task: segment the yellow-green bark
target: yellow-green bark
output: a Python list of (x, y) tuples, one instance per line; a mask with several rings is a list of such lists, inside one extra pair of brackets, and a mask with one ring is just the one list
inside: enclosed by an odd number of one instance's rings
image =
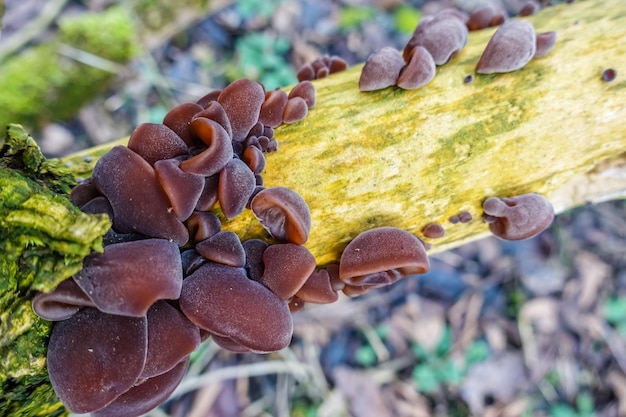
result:
[[(471, 84), (463, 84), (464, 77), (474, 73), (475, 66), (494, 29), (472, 32), (467, 47), (447, 64), (438, 68), (434, 81), (419, 90), (406, 91), (393, 87), (378, 92), (360, 93), (357, 85), (361, 65), (314, 83), (317, 90), (317, 105), (302, 122), (276, 129), (279, 151), (268, 156), (264, 177), (266, 186), (287, 186), (298, 192), (308, 202), (312, 216), (312, 231), (307, 245), (320, 264), (336, 262), (346, 244), (360, 232), (376, 226), (392, 225), (419, 235), (422, 227), (431, 222), (439, 222), (446, 227), (446, 237), (432, 241), (434, 251), (443, 250), (484, 235), (488, 229), (481, 219), (481, 202), (488, 196), (506, 196), (536, 191), (550, 198), (565, 184), (608, 160), (614, 160), (626, 151), (626, 5), (620, 0), (584, 1), (547, 8), (529, 18), (537, 32), (556, 31), (558, 36), (554, 50), (546, 57), (532, 61), (520, 70), (508, 74), (477, 75)], [(245, 239), (267, 235), (250, 212), (224, 224)], [(585, 192), (575, 196), (562, 192), (553, 202), (558, 211), (586, 202)], [(472, 223), (452, 225), (446, 219), (464, 210), (469, 211), (475, 219)], [(612, 82), (604, 82), (600, 76), (605, 68), (615, 68), (619, 76)], [(83, 175), (88, 175), (89, 165), (85, 165)]]

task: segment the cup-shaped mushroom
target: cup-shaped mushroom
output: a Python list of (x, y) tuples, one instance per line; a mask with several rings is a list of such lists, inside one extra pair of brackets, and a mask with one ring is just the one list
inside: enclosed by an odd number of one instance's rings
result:
[(422, 230), (423, 235), (428, 238), (434, 239), (439, 238), (445, 236), (445, 229), (440, 224), (436, 223), (430, 223), (425, 226)]
[(218, 217), (214, 213), (206, 211), (195, 211), (187, 220), (185, 223), (189, 231), (191, 242), (196, 243), (209, 238), (217, 233), (221, 230), (221, 223)]
[(191, 122), (191, 129), (201, 141), (205, 143), (208, 147), (199, 153), (180, 163), (180, 168), (186, 172), (203, 176), (208, 177), (216, 174), (223, 169), (233, 156), (233, 151), (230, 138), (222, 126), (214, 120), (198, 117)]
[(92, 176), (93, 182), (109, 201), (114, 211), (113, 227), (117, 231), (123, 233), (137, 232), (147, 236), (168, 239), (173, 241), (182, 246), (188, 239), (188, 231), (172, 211), (169, 199), (159, 184), (152, 166), (133, 151), (123, 146), (116, 146), (100, 158), (94, 168)]
[(202, 176), (186, 172), (180, 169), (178, 160), (174, 159), (167, 159), (155, 162), (154, 167), (157, 178), (161, 186), (167, 195), (173, 210), (179, 220), (184, 221), (192, 214), (201, 195), (205, 184), (205, 178)]
[(232, 129), (232, 139), (239, 142), (244, 140), (250, 130), (258, 122), (261, 107), (265, 99), (265, 92), (263, 86), (256, 82), (246, 78), (242, 78), (232, 83), (225, 88), (218, 97), (218, 101), (223, 107), (230, 121)]
[(329, 70), (330, 74), (332, 74), (343, 71), (347, 68), (348, 64), (345, 60), (338, 56), (331, 56), (328, 65)]
[(266, 93), (265, 98), (260, 110), (259, 121), (264, 125), (272, 127), (277, 127), (282, 123), (284, 110), (288, 100), (288, 96), (284, 91), (277, 89)]
[(514, 19), (505, 22), (498, 28), (489, 41), (476, 66), (476, 72), (483, 74), (500, 73), (504, 73), (514, 71), (523, 67), (532, 59), (536, 51), (536, 37), (534, 29), (531, 23), (523, 20)]
[(240, 268), (244, 267), (246, 258), (244, 249), (239, 238), (235, 233), (228, 231), (221, 231), (206, 239), (196, 244), (195, 249), (205, 258), (211, 261), (230, 266)]
[(298, 244), (303, 244), (307, 241), (311, 225), (311, 220), (309, 208), (305, 201), (294, 191), (285, 187), (272, 187), (260, 191), (252, 200), (250, 204), (251, 209), (254, 215), (260, 222), (265, 229), (276, 239), (282, 242), (288, 242)]
[(288, 96), (289, 99), (296, 97), (300, 97), (304, 99), (307, 105), (308, 109), (314, 108), (316, 103), (316, 93), (315, 88), (311, 82), (307, 80), (298, 83), (290, 92)]
[(286, 103), (282, 117), (282, 122), (286, 124), (291, 124), (299, 121), (303, 119), (307, 116), (308, 112), (308, 107), (305, 100), (301, 97), (292, 97)]
[(101, 311), (112, 314), (141, 317), (145, 315), (152, 304), (158, 299), (175, 299), (179, 297), (182, 284), (182, 265), (178, 247), (175, 243), (162, 239), (147, 239), (110, 245), (104, 248), (104, 253), (93, 253), (83, 261), (83, 269), (74, 276), (75, 281)]
[(212, 101), (206, 105), (205, 109), (199, 113), (194, 116), (197, 117), (201, 117), (213, 120), (214, 121), (224, 128), (230, 138), (232, 138), (232, 127), (230, 121), (226, 112), (221, 104), (217, 101)]
[(389, 284), (402, 277), (413, 274), (421, 274), (429, 271), (429, 261), (422, 243), (417, 237), (406, 231), (395, 227), (379, 227), (362, 232), (347, 245), (340, 258), (339, 273), (341, 280), (350, 285), (357, 286), (373, 285), (377, 286)]
[(168, 127), (162, 124), (147, 123), (143, 123), (134, 130), (131, 135), (128, 144), (128, 148), (132, 150), (145, 159), (149, 164), (153, 165), (157, 160), (174, 158), (178, 156), (185, 155), (188, 151), (188, 147), (182, 138)]
[(154, 377), (165, 373), (169, 371), (182, 361), (200, 345), (200, 333), (198, 327), (190, 321), (180, 312), (166, 301), (161, 300), (154, 303), (147, 313), (148, 345), (145, 365), (140, 378), (142, 380)]
[(67, 319), (76, 313), (83, 307), (94, 307), (95, 305), (76, 283), (71, 278), (63, 281), (53, 290), (47, 293), (39, 293), (33, 298), (32, 305), (33, 311), (40, 317), (45, 320), (54, 321), (58, 321)]
[(460, 52), (467, 42), (468, 36), (468, 30), (466, 25), (458, 18), (448, 15), (435, 15), (433, 18), (418, 25), (412, 37), (407, 44), (404, 50), (405, 61), (409, 61), (411, 51), (414, 47), (423, 46), (431, 55), (436, 65), (442, 65), (446, 63), (453, 57)]
[(165, 402), (182, 380), (188, 367), (189, 360), (187, 357), (169, 371), (163, 374), (150, 378), (131, 388), (105, 407), (92, 413), (92, 417), (138, 417), (147, 413), (161, 404)]
[(80, 207), (97, 197), (102, 196), (101, 192), (97, 188), (91, 179), (91, 178), (77, 184), (72, 190), (69, 196), (70, 201), (76, 206)]
[(65, 406), (74, 413), (88, 413), (101, 409), (127, 391), (135, 384), (144, 367), (147, 350), (147, 321), (145, 317), (126, 317), (102, 313), (96, 309), (87, 307), (83, 309), (68, 319), (55, 324), (51, 333), (47, 354), (47, 365), (52, 387)]
[(523, 4), (518, 13), (519, 16), (529, 16), (534, 14), (538, 12), (541, 8), (541, 6), (537, 1), (533, 0), (528, 0), (527, 2)]
[(409, 63), (403, 67), (397, 80), (397, 86), (403, 89), (409, 90), (419, 88), (429, 83), (434, 78), (436, 71), (435, 63), (429, 52), (423, 46), (417, 46), (411, 50)]
[(248, 276), (251, 280), (259, 281), (263, 275), (264, 271), (263, 254), (269, 245), (265, 242), (259, 239), (251, 239), (242, 243), (246, 256), (245, 268)]
[(193, 323), (215, 335), (225, 337), (256, 352), (270, 352), (279, 350), (287, 346), (291, 339), (293, 328), (292, 320), (287, 303), (261, 284), (248, 278), (244, 269), (231, 267), (214, 263), (206, 263), (184, 281), (180, 301), (181, 310)]
[(404, 65), (404, 61), (401, 55), (395, 48), (389, 47), (383, 47), (373, 52), (367, 59), (362, 69), (359, 81), (359, 87), (360, 91), (373, 91), (386, 88), (395, 84), (400, 72)]
[(218, 201), (218, 194), (219, 174), (215, 174), (215, 175), (205, 178), (205, 184), (196, 206), (196, 211), (208, 211), (212, 209)]
[(288, 300), (296, 294), (304, 284), (308, 278), (315, 269), (316, 263), (315, 259), (306, 247), (291, 243), (279, 244), (271, 245), (263, 252), (264, 272), (259, 282), (263, 284), (283, 300)]
[(495, 13), (492, 7), (488, 6), (484, 6), (486, 7), (481, 7), (475, 10), (470, 14), (467, 22), (467, 26), (470, 31), (480, 30), (489, 27), (492, 19)]
[(501, 198), (491, 197), (486, 199), (483, 204), (484, 213), (493, 218), (493, 222), (489, 223), (489, 228), (494, 235), (504, 240), (523, 240), (536, 236), (552, 224), (554, 217), (554, 210), (551, 204), (540, 195), (531, 193), (508, 198)]
[(297, 75), (298, 82), (299, 81), (310, 81), (315, 79), (315, 71), (310, 63), (306, 63), (301, 66), (298, 70), (296, 75)]
[(540, 58), (548, 54), (553, 48), (556, 42), (557, 34), (555, 31), (551, 31), (547, 32), (536, 34), (536, 50), (533, 58)]
[(190, 127), (191, 120), (195, 115), (203, 110), (203, 107), (195, 103), (182, 103), (168, 111), (163, 120), (163, 125), (167, 126), (179, 136), (185, 143), (189, 147), (195, 146), (195, 142)]
[(324, 268), (313, 272), (307, 279), (303, 286), (298, 291), (295, 295), (297, 297), (303, 301), (318, 304), (326, 304), (335, 302), (338, 298), (338, 293), (333, 288), (330, 275), (327, 269)]
[(218, 199), (220, 207), (226, 218), (231, 219), (242, 213), (254, 190), (256, 182), (254, 174), (242, 160), (238, 159), (232, 159), (219, 174), (218, 195)]
[(243, 152), (242, 159), (254, 174), (258, 174), (262, 173), (265, 168), (266, 162), (265, 157), (259, 146), (247, 146)]

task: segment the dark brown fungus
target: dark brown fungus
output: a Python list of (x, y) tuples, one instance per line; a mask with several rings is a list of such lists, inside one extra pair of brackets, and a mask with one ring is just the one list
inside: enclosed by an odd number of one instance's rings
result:
[(353, 239), (346, 247), (341, 255), (339, 267), (340, 279), (347, 284), (354, 286), (378, 286), (390, 284), (407, 275), (426, 273), (429, 269), (429, 261), (422, 243), (417, 237), (406, 231), (392, 227), (380, 227), (365, 231)]
[(259, 121), (252, 127), (248, 133), (247, 137), (251, 136), (255, 136), (258, 137), (262, 135), (264, 131), (265, 128), (263, 124)]
[(284, 109), (282, 122), (286, 124), (291, 124), (299, 121), (303, 119), (307, 116), (308, 112), (308, 107), (305, 100), (300, 97), (293, 97), (288, 100)]
[(460, 220), (458, 215), (453, 215), (448, 219), (450, 223), (455, 224), (459, 223)]
[(163, 374), (148, 379), (134, 386), (105, 407), (92, 413), (92, 417), (138, 417), (150, 411), (165, 401), (172, 393), (182, 380), (188, 367), (189, 359), (185, 358), (169, 371)]
[(303, 244), (307, 241), (311, 225), (311, 219), (308, 206), (304, 200), (294, 191), (285, 187), (272, 187), (260, 191), (252, 200), (250, 206), (254, 215), (260, 222), (265, 229), (276, 239), (282, 242), (289, 242), (297, 244)]
[(265, 157), (263, 153), (259, 147), (253, 146), (247, 146), (242, 155), (242, 159), (254, 174), (261, 174), (265, 168), (266, 162)]
[(218, 194), (219, 174), (216, 174), (205, 178), (205, 182), (203, 190), (199, 198), (196, 206), (196, 210), (201, 211), (208, 211), (214, 207), (218, 200)]
[(265, 98), (265, 91), (261, 84), (246, 78), (242, 78), (228, 85), (221, 93), (218, 98), (219, 103), (222, 105), (230, 121), (232, 129), (232, 139), (235, 141), (243, 141), (252, 127), (257, 123), (259, 116), (261, 106)]
[(152, 165), (157, 161), (163, 159), (168, 159), (187, 154), (188, 147), (181, 137), (168, 127), (162, 124), (145, 123), (138, 126), (131, 134), (128, 144), (128, 148), (144, 158), (148, 163)]
[(72, 190), (69, 197), (70, 201), (76, 206), (81, 207), (85, 204), (93, 199), (102, 195), (93, 182), (91, 178), (77, 184)]
[(197, 270), (200, 266), (206, 263), (206, 259), (201, 256), (195, 249), (189, 249), (181, 252), (181, 260), (183, 272), (183, 276), (185, 277), (191, 274)]
[(467, 22), (467, 26), (470, 31), (480, 30), (489, 27), (492, 19), (494, 15), (494, 11), (491, 7), (488, 6), (484, 7), (480, 7), (470, 14)]
[(147, 236), (173, 240), (180, 246), (184, 245), (188, 239), (188, 231), (172, 211), (169, 199), (159, 184), (152, 166), (142, 158), (131, 150), (122, 146), (116, 146), (100, 158), (93, 170), (92, 179), (97, 188), (107, 197), (113, 209), (114, 215), (113, 225), (116, 232), (126, 233), (137, 232)]
[(490, 22), (490, 26), (493, 27), (502, 25), (505, 21), (506, 21), (507, 17), (506, 13), (503, 11), (499, 11), (495, 13)]
[(616, 70), (612, 68), (608, 68), (603, 71), (602, 76), (603, 81), (608, 82), (609, 82), (613, 81), (616, 77), (617, 76), (617, 72)]
[(336, 56), (331, 56), (328, 65), (329, 70), (330, 74), (332, 74), (343, 71), (347, 68), (348, 65), (346, 61), (340, 57)]
[(154, 167), (158, 181), (168, 197), (174, 212), (179, 220), (184, 221), (191, 215), (203, 190), (205, 182), (205, 178), (199, 175), (189, 173), (180, 169), (178, 160), (174, 159), (168, 159), (155, 162)]
[(427, 225), (422, 229), (422, 232), (425, 237), (434, 239), (435, 238), (440, 238), (444, 236), (445, 235), (445, 231), (443, 227), (439, 224), (435, 223), (431, 223)]
[(186, 220), (185, 224), (189, 231), (191, 242), (196, 243), (205, 240), (219, 232), (221, 229), (221, 223), (218, 217), (214, 213), (206, 211), (196, 211)]
[(467, 42), (468, 36), (468, 30), (466, 25), (459, 19), (451, 16), (443, 15), (435, 15), (434, 17), (418, 25), (413, 35), (405, 47), (403, 54), (406, 61), (408, 62), (410, 58), (411, 50), (417, 46), (423, 46), (431, 55), (436, 65), (442, 65), (446, 63), (459, 52), (464, 47)]
[(229, 338), (234, 342), (257, 352), (270, 352), (280, 350), (288, 345), (292, 337), (293, 324), (287, 303), (281, 299), (260, 283), (249, 279), (243, 269), (212, 263), (207, 263), (185, 279), (180, 299), (181, 310), (190, 320), (200, 327), (216, 335)]
[(227, 337), (216, 335), (212, 335), (212, 338), (215, 343), (222, 348), (235, 353), (246, 353), (251, 351), (251, 349), (247, 347), (235, 342), (231, 339)]
[(209, 104), (217, 100), (222, 91), (223, 90), (214, 90), (197, 100), (197, 104), (204, 108), (208, 107)]
[(176, 299), (180, 294), (182, 282), (182, 266), (178, 246), (164, 239), (147, 239), (105, 246), (104, 253), (94, 253), (85, 258), (83, 269), (74, 276), (75, 281), (101, 311), (112, 314), (128, 316), (144, 316), (152, 304), (159, 299)]
[(470, 74), (465, 77), (464, 78), (463, 82), (465, 83), (463, 84), (469, 84), (473, 82), (474, 80), (474, 75), (472, 74)]
[(367, 293), (372, 286), (368, 285), (366, 286), (362, 286), (350, 285), (346, 284), (342, 291), (346, 296), (351, 297), (355, 297), (363, 295)]
[(498, 28), (489, 41), (476, 67), (476, 72), (483, 74), (500, 73), (504, 73), (514, 71), (523, 67), (533, 58), (536, 50), (536, 36), (532, 24), (526, 21), (516, 19), (507, 21)]
[(296, 75), (297, 75), (297, 79), (301, 82), (302, 81), (310, 81), (315, 79), (315, 71), (310, 63), (306, 63), (299, 68)]
[(196, 244), (195, 248), (202, 256), (211, 261), (234, 267), (244, 267), (246, 259), (244, 249), (238, 237), (235, 233), (228, 231), (221, 231), (206, 239)]
[(523, 4), (518, 13), (519, 16), (529, 16), (534, 14), (538, 12), (541, 8), (541, 6), (537, 1), (533, 0), (530, 0)]
[[(217, 101), (213, 101), (208, 103), (205, 109), (195, 115), (195, 118), (206, 118), (214, 121), (218, 123), (226, 132), (229, 138), (232, 138), (232, 129), (230, 121), (226, 112), (222, 105)], [(197, 135), (202, 133), (200, 132), (194, 132)]]
[(63, 281), (53, 290), (47, 293), (39, 293), (33, 298), (32, 305), (33, 311), (40, 317), (45, 320), (54, 321), (64, 320), (72, 316), (83, 307), (96, 307), (91, 300), (77, 285), (74, 280), (70, 278)]
[(289, 300), (288, 305), (290, 312), (293, 313), (300, 311), (304, 308), (305, 304), (303, 300), (296, 296), (294, 296)]
[(407, 65), (403, 67), (397, 80), (397, 86), (406, 90), (417, 89), (429, 83), (434, 78), (436, 71), (435, 63), (429, 52), (423, 46), (418, 46), (413, 48), (410, 55), (410, 59)]
[(554, 210), (551, 204), (545, 199), (537, 194), (524, 194), (518, 196), (507, 198), (501, 198), (491, 197), (486, 199), (483, 204), (483, 209), (486, 215), (494, 217), (496, 219), (488, 225), (494, 235), (504, 240), (521, 240), (530, 238), (535, 236), (550, 226), (554, 218)]
[(296, 97), (300, 97), (304, 99), (307, 105), (308, 109), (314, 108), (316, 103), (316, 93), (315, 88), (310, 81), (301, 81), (291, 90), (288, 96), (289, 99)]
[(112, 220), (114, 215), (112, 206), (106, 198), (102, 196), (100, 196), (91, 200), (85, 204), (81, 206), (81, 211), (91, 214), (106, 214)]
[(469, 223), (473, 218), (472, 214), (466, 211), (462, 211), (458, 216), (459, 221), (462, 223)]
[(192, 130), (200, 140), (205, 143), (208, 147), (199, 153), (180, 163), (180, 168), (186, 172), (207, 177), (211, 176), (220, 172), (233, 157), (233, 149), (231, 144), (231, 140), (224, 128), (217, 122), (213, 120), (201, 117), (193, 120), (191, 124)]
[(244, 242), (243, 243), (244, 250), (246, 254), (246, 259), (245, 268), (249, 278), (256, 281), (260, 280), (264, 272), (263, 254), (269, 245), (260, 239), (251, 239)]
[(88, 413), (101, 409), (127, 391), (135, 384), (144, 367), (147, 351), (147, 317), (126, 317), (102, 313), (96, 309), (87, 307), (66, 320), (56, 323), (52, 330), (47, 350), (47, 365), (52, 387), (65, 406), (74, 413)]
[(330, 277), (331, 286), (334, 291), (340, 291), (344, 288), (346, 284), (340, 279), (339, 274), (339, 264), (330, 264), (325, 266), (325, 268), (328, 273)]
[(330, 73), (330, 72), (328, 67), (321, 67), (323, 68), (319, 68), (316, 72), (316, 79), (321, 79), (327, 77)]
[(223, 213), (228, 219), (232, 219), (242, 213), (255, 187), (255, 179), (254, 175), (243, 161), (236, 159), (232, 159), (224, 168), (220, 173), (219, 177), (218, 192), (218, 200)]
[(536, 50), (533, 58), (540, 58), (546, 55), (551, 52), (556, 42), (557, 33), (553, 31), (536, 34)]
[(195, 350), (200, 345), (200, 335), (198, 327), (189, 321), (182, 313), (165, 301), (158, 301), (147, 311), (148, 344), (146, 360), (140, 379), (151, 378), (169, 371)]
[(373, 91), (386, 88), (395, 84), (401, 70), (404, 66), (404, 60), (398, 51), (391, 47), (384, 47), (372, 53), (367, 59), (362, 69), (359, 81), (359, 87), (360, 91)]
[(194, 145), (193, 135), (190, 129), (190, 124), (192, 119), (195, 115), (203, 110), (203, 107), (195, 103), (183, 103), (171, 109), (165, 116), (162, 123), (169, 128), (179, 136), (189, 148)]
[(265, 100), (261, 106), (259, 117), (259, 122), (266, 126), (275, 127), (279, 126), (282, 122), (283, 112), (287, 103), (288, 97), (284, 91), (280, 90), (274, 90), (266, 93)]
[(288, 300), (295, 295), (315, 269), (316, 263), (315, 259), (306, 247), (290, 243), (280, 244), (271, 245), (263, 252), (264, 272), (259, 282), (268, 288), (283, 300)]
[(313, 272), (307, 279), (303, 286), (298, 291), (295, 296), (306, 302), (321, 304), (332, 303), (338, 300), (338, 295), (337, 291), (333, 289), (330, 275), (327, 269), (324, 268)]

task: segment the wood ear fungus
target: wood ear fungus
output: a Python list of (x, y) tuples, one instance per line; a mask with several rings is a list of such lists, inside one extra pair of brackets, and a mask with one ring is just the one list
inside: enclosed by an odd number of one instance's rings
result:
[(259, 220), (262, 225), (273, 237), (282, 242), (289, 242), (297, 244), (303, 244), (307, 241), (311, 225), (311, 219), (308, 206), (304, 200), (299, 195), (289, 188), (281, 187), (272, 187), (261, 191), (251, 200), (250, 207), (255, 217)]
[(554, 218), (554, 210), (551, 204), (545, 199), (537, 194), (525, 194), (508, 198), (488, 197), (483, 204), (484, 213), (491, 218), (489, 226), (492, 233), (496, 236), (504, 240), (521, 240), (528, 239), (535, 236), (550, 226)]
[(404, 60), (397, 50), (391, 47), (383, 47), (370, 55), (363, 66), (359, 81), (359, 87), (360, 91), (373, 91), (386, 88), (390, 86), (395, 85), (401, 70), (404, 66)]
[(498, 28), (489, 41), (476, 66), (476, 72), (483, 74), (502, 73), (511, 72), (519, 69), (525, 66), (533, 57), (536, 51), (536, 36), (532, 24), (526, 21), (516, 19), (507, 21)]
[(423, 46), (417, 46), (411, 50), (409, 62), (402, 69), (396, 83), (398, 87), (408, 90), (419, 88), (429, 83), (435, 77), (436, 69), (435, 63), (429, 52)]

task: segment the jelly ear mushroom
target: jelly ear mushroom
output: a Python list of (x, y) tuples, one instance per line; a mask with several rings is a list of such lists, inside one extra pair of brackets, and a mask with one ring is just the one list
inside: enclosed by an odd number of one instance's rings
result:
[(260, 191), (251, 201), (250, 207), (254, 215), (260, 222), (265, 229), (276, 239), (282, 242), (288, 242), (298, 244), (303, 244), (307, 241), (311, 225), (311, 219), (308, 206), (304, 200), (294, 191), (285, 187), (272, 187)]
[(195, 115), (203, 110), (203, 107), (195, 103), (183, 103), (169, 110), (163, 120), (163, 124), (169, 128), (179, 136), (185, 143), (189, 147), (194, 146), (194, 142), (193, 135), (190, 129), (190, 124), (192, 119)]
[(553, 31), (536, 34), (536, 50), (533, 58), (539, 58), (543, 57), (549, 53), (553, 48), (555, 44), (557, 36), (557, 33)]
[(135, 384), (144, 367), (147, 351), (147, 317), (126, 317), (103, 313), (93, 308), (85, 308), (68, 319), (57, 323), (52, 329), (47, 354), (47, 365), (52, 387), (65, 406), (74, 413), (88, 413), (101, 409), (127, 391)]
[(218, 200), (221, 208), (226, 218), (231, 219), (242, 213), (254, 190), (256, 181), (253, 173), (244, 162), (239, 159), (231, 159), (220, 173), (218, 187)]
[(282, 123), (283, 117), (283, 112), (287, 104), (288, 98), (287, 94), (281, 90), (274, 90), (266, 93), (264, 101), (260, 109), (259, 121), (265, 126), (276, 127)]
[(162, 124), (145, 123), (138, 126), (131, 134), (128, 144), (128, 148), (134, 151), (152, 165), (159, 160), (172, 158), (186, 154), (188, 150), (188, 146), (181, 137), (168, 127)]
[(330, 274), (328, 270), (325, 268), (313, 272), (307, 279), (303, 286), (298, 291), (295, 295), (296, 297), (305, 302), (320, 304), (327, 304), (337, 301), (338, 297), (337, 290), (334, 289)]
[(403, 55), (406, 61), (409, 61), (411, 51), (414, 47), (423, 46), (431, 55), (436, 65), (442, 65), (446, 63), (462, 49), (467, 42), (468, 36), (468, 29), (464, 22), (457, 18), (449, 15), (438, 15), (418, 25), (413, 35), (405, 47)]
[(239, 142), (243, 141), (250, 130), (258, 121), (261, 107), (265, 99), (265, 91), (261, 84), (246, 78), (242, 78), (228, 85), (220, 94), (217, 100), (223, 107), (230, 121), (232, 129), (232, 139)]
[(169, 199), (159, 184), (152, 166), (132, 150), (122, 146), (116, 146), (98, 160), (92, 174), (92, 182), (109, 201), (114, 211), (113, 226), (116, 231), (122, 233), (129, 233), (136, 232), (147, 236), (171, 240), (182, 246), (188, 241), (188, 231), (172, 211)]
[(207, 147), (199, 153), (180, 163), (180, 168), (186, 172), (207, 177), (211, 176), (220, 172), (233, 157), (233, 151), (230, 137), (224, 128), (216, 121), (202, 117), (197, 117), (191, 123), (191, 129), (194, 133)]
[(77, 285), (71, 278), (61, 282), (53, 291), (46, 293), (39, 293), (33, 298), (32, 305), (33, 311), (40, 317), (45, 320), (54, 321), (58, 321), (67, 319), (76, 313), (83, 307), (94, 307), (95, 305), (83, 291)]
[(289, 99), (296, 97), (300, 97), (304, 99), (307, 105), (308, 109), (314, 108), (316, 103), (316, 93), (315, 88), (311, 82), (307, 80), (298, 83), (290, 92), (288, 96)]
[(367, 59), (362, 69), (359, 81), (359, 89), (364, 92), (377, 90), (386, 88), (395, 84), (400, 72), (404, 65), (404, 61), (402, 57), (396, 49), (391, 47), (384, 47), (372, 53)]
[(147, 239), (105, 246), (104, 253), (93, 253), (83, 261), (83, 269), (74, 276), (75, 281), (101, 311), (112, 314), (137, 317), (144, 316), (152, 304), (158, 299), (175, 299), (179, 297), (182, 284), (182, 263), (177, 245), (164, 239)]
[(196, 250), (206, 259), (222, 264), (234, 267), (244, 267), (246, 259), (245, 252), (240, 240), (235, 233), (228, 231), (221, 231), (206, 239), (196, 244)]
[(547, 228), (552, 224), (554, 217), (554, 210), (551, 204), (541, 196), (537, 194), (524, 194), (515, 197), (505, 198), (490, 197), (485, 200), (483, 204), (484, 213), (488, 216), (490, 222), (489, 227), (492, 233), (496, 236), (504, 240), (522, 240), (534, 237)]
[(282, 122), (286, 124), (291, 124), (299, 121), (303, 119), (307, 116), (308, 112), (308, 107), (306, 101), (301, 97), (293, 97), (288, 100), (285, 106), (282, 117)]
[(476, 66), (476, 72), (483, 74), (500, 73), (504, 73), (514, 71), (523, 67), (532, 59), (536, 51), (536, 36), (532, 24), (526, 21), (517, 19), (504, 22), (496, 31), (491, 38), (488, 43)]
[(290, 243), (285, 244), (277, 244), (269, 246), (263, 253), (264, 272), (259, 281), (283, 300), (288, 300), (296, 294), (304, 284), (308, 278), (315, 269), (316, 263), (315, 259), (306, 247)]
[(339, 267), (339, 275), (341, 280), (352, 286), (378, 286), (390, 284), (403, 276), (426, 273), (429, 269), (429, 261), (424, 247), (421, 241), (409, 232), (393, 227), (379, 227), (361, 233), (348, 244), (341, 255)]
[(205, 181), (204, 177), (186, 172), (180, 169), (178, 160), (174, 159), (158, 160), (154, 165), (155, 173), (162, 188), (168, 197), (174, 212), (180, 221), (184, 221), (192, 214), (204, 187)]
[(289, 344), (293, 330), (293, 324), (287, 303), (261, 284), (248, 278), (244, 269), (208, 262), (184, 280), (180, 301), (180, 309), (193, 323), (213, 334), (227, 338), (256, 352), (270, 352), (280, 350)]
[(411, 50), (409, 61), (407, 65), (403, 67), (397, 80), (397, 86), (406, 90), (417, 89), (429, 83), (434, 78), (436, 71), (435, 63), (429, 52), (423, 46), (417, 46)]

